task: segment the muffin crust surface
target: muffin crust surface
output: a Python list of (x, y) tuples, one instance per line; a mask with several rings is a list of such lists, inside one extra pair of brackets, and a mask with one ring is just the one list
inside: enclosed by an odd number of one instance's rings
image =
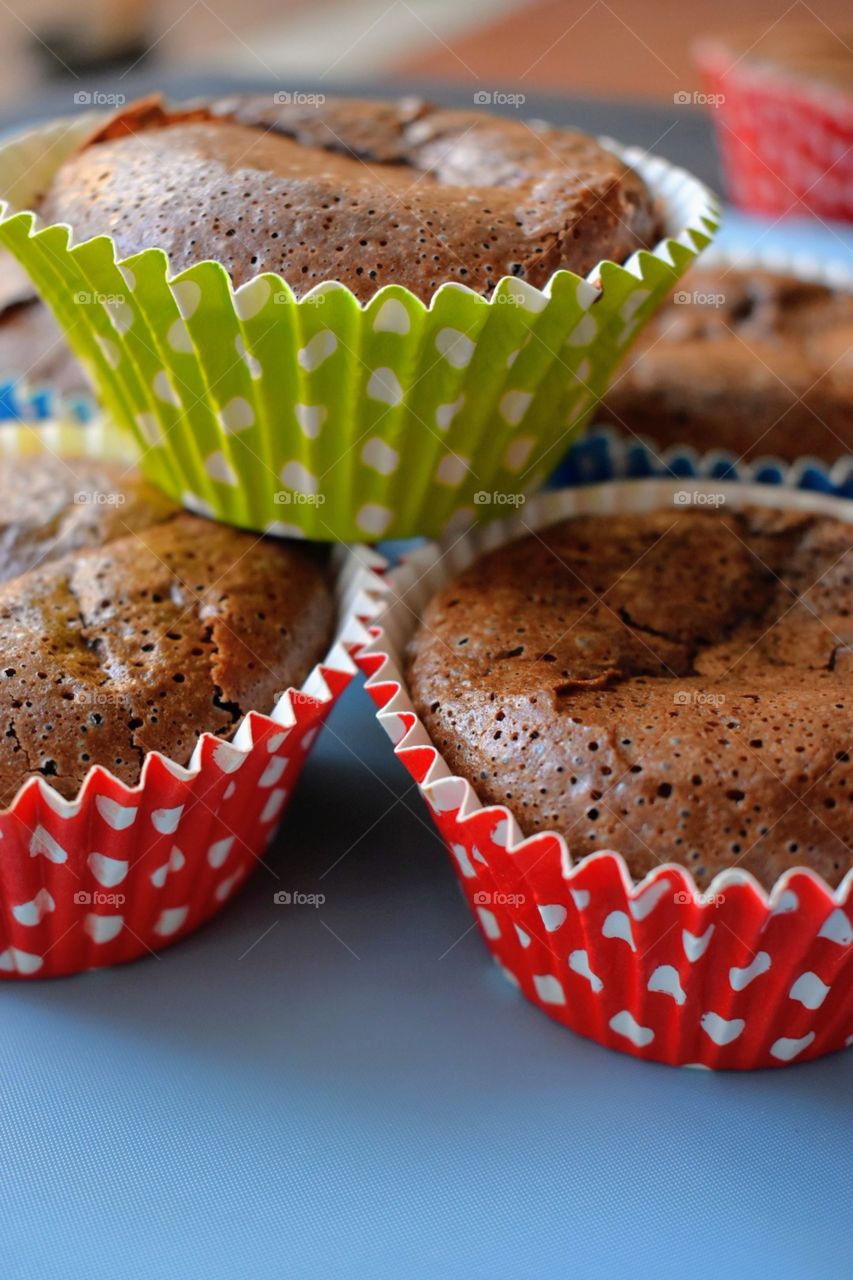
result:
[(586, 274), (604, 257), (620, 261), (658, 238), (657, 216), (645, 184), (613, 154), (583, 134), (479, 113), (441, 109), (413, 100), (391, 103), (329, 99), (321, 105), (279, 104), (266, 96), (218, 101), (207, 108), (168, 114), (151, 100), (130, 107), (60, 167), (39, 208), (45, 221), (70, 223), (78, 240), (109, 233), (122, 258), (154, 245), (168, 252), (173, 274), (207, 258), (223, 263), (235, 287), (264, 271), (279, 272), (299, 296), (325, 279), (344, 283), (364, 302), (385, 284), (403, 284), (425, 301), (445, 281), (457, 281), (488, 297), (501, 276), (514, 275), (540, 286), (560, 267)]
[[(298, 688), (328, 647), (334, 607), (324, 571), (307, 550), (282, 541), (250, 535), (176, 510), (140, 482), (108, 464), (75, 464), (67, 482), (76, 491), (126, 497), (124, 502), (62, 505), (46, 512), (54, 537), (40, 537), (34, 527), (40, 483), (53, 493), (49, 472), (59, 484), (64, 464), (39, 461), (0, 468), (0, 494), (8, 498), (0, 555), (0, 624), (4, 640), (0, 673), (0, 804), (8, 805), (24, 781), (39, 775), (66, 797), (74, 797), (90, 767), (98, 763), (130, 785), (138, 782), (146, 753), (156, 750), (186, 765), (202, 732), (230, 738), (246, 710), (271, 711), (277, 695), (290, 686)], [(22, 489), (22, 469), (34, 472), (29, 491)], [(75, 519), (78, 505), (89, 512), (88, 524)]]
[(598, 417), (658, 442), (659, 447), (687, 443), (702, 452), (719, 447), (747, 459), (772, 455), (791, 461), (806, 454), (830, 462), (853, 450), (853, 294), (763, 271), (694, 270), (684, 278), (673, 301), (651, 320), (605, 397)]
[(570, 519), (485, 556), (439, 592), (428, 607), (409, 651), (408, 676), (416, 708), (451, 768), (468, 779), (484, 802), (508, 805), (525, 833), (562, 831), (574, 858), (605, 848), (623, 852), (635, 878), (667, 860), (684, 863), (703, 887), (726, 866), (750, 870), (768, 889), (788, 867), (808, 865), (836, 885), (853, 863), (853, 718), (849, 693), (853, 659), (853, 540), (850, 526), (834, 520), (753, 508), (742, 512), (670, 511), (643, 516)]

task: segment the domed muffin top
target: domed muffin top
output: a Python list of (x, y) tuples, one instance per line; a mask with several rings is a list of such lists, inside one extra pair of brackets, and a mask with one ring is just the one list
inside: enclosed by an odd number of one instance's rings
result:
[(73, 797), (91, 766), (100, 764), (128, 784), (137, 783), (146, 754), (156, 749), (181, 764), (187, 764), (200, 734), (207, 732), (229, 738), (246, 710), (271, 711), (277, 695), (289, 686), (299, 687), (328, 646), (333, 620), (332, 596), (321, 565), (297, 545), (254, 536), (176, 510), (139, 481), (111, 464), (38, 460), (0, 465), (4, 521), (0, 534), (0, 621), (3, 637), (0, 696), (4, 729), (0, 739), (0, 803), (7, 805), (27, 778), (43, 776), (63, 795)]
[(790, 866), (808, 865), (836, 884), (853, 864), (853, 706), (849, 691), (853, 659), (853, 535), (850, 525), (831, 519), (755, 508), (741, 512), (689, 509), (634, 516), (577, 518), (565, 521), (482, 557), (435, 596), (411, 645), (408, 675), (418, 711), (451, 768), (468, 779), (485, 802), (507, 804), (526, 833), (560, 830), (575, 858), (602, 849), (620, 850), (637, 878), (666, 860), (687, 864), (701, 886), (726, 866), (751, 870), (768, 888)]
[(236, 287), (264, 271), (280, 273), (299, 296), (322, 281), (341, 281), (365, 302), (384, 284), (404, 285), (426, 302), (444, 281), (459, 282), (488, 297), (502, 276), (516, 276), (542, 287), (558, 267), (586, 274), (602, 259), (625, 260), (635, 249), (653, 244), (660, 233), (653, 201), (642, 180), (614, 154), (583, 134), (474, 112), (440, 109), (415, 100), (390, 103), (329, 99), (319, 105), (279, 104), (270, 96), (223, 100), (201, 108), (169, 113), (154, 99), (133, 105), (109, 123), (61, 166), (38, 208), (45, 221), (69, 223), (77, 241), (104, 233), (113, 237), (120, 258), (156, 246), (167, 252), (173, 274), (208, 258), (223, 264)]

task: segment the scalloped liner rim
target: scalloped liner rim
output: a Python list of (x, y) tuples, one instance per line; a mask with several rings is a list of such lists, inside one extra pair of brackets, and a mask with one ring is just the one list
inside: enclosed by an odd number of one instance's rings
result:
[[(773, 468), (783, 473), (784, 478), (778, 487), (800, 489), (805, 474), (809, 471), (818, 471), (835, 487), (839, 487), (847, 481), (853, 471), (853, 453), (843, 454), (831, 464), (811, 455), (802, 455), (792, 462), (773, 455), (765, 455), (746, 463), (732, 452), (721, 449), (713, 449), (703, 452), (688, 444), (672, 444), (658, 451), (652, 436), (621, 433), (613, 424), (592, 422), (575, 444), (581, 445), (590, 438), (604, 438), (610, 451), (617, 456), (623, 451), (639, 445), (658, 458), (665, 466), (670, 466), (686, 458), (697, 471), (697, 475), (683, 475), (676, 477), (684, 484), (696, 481), (711, 483), (714, 479), (706, 473), (717, 466), (736, 467), (744, 478), (736, 483), (749, 485), (764, 483), (754, 479), (762, 469)], [(726, 480), (719, 480), (721, 484), (731, 483)]]
[[(89, 791), (102, 779), (107, 778), (121, 790), (124, 799), (138, 798), (147, 787), (149, 773), (155, 760), (178, 781), (189, 782), (197, 778), (205, 767), (200, 758), (206, 743), (232, 749), (246, 760), (255, 746), (254, 730), (255, 722), (264, 727), (270, 723), (279, 728), (290, 729), (297, 723), (292, 704), (293, 696), (322, 705), (331, 703), (335, 697), (326, 680), (326, 674), (330, 672), (351, 677), (358, 672), (345, 648), (336, 640), (323, 662), (315, 664), (299, 691), (290, 687), (279, 696), (271, 712), (265, 713), (252, 709), (244, 713), (233, 738), (227, 739), (206, 731), (199, 737), (188, 765), (183, 766), (156, 750), (146, 753), (141, 769), (139, 782), (131, 786), (123, 782), (103, 766), (93, 765), (87, 773), (76, 795), (70, 799), (63, 797), (42, 778), (31, 778), (24, 782), (9, 805), (0, 809), (0, 818), (14, 817), (16, 809), (32, 791), (39, 790), (46, 803), (61, 818), (68, 819), (77, 815), (89, 801)], [(308, 693), (307, 687), (310, 683), (315, 691)]]
[[(375, 568), (363, 568), (357, 580), (359, 590), (347, 631), (354, 641), (355, 663), (365, 671), (364, 658), (381, 658), (381, 664), (373, 674), (365, 673), (365, 690), (388, 685), (394, 689), (375, 714), (392, 743), (395, 755), (404, 763), (409, 752), (430, 750), (433, 758), (418, 787), (433, 810), (442, 810), (431, 798), (440, 789), (454, 788), (463, 792), (456, 819), (462, 826), (480, 813), (493, 814), (507, 825), (506, 852), (513, 854), (546, 837), (557, 841), (565, 880), (569, 883), (593, 860), (613, 860), (628, 897), (634, 902), (658, 880), (673, 872), (680, 877), (698, 905), (711, 914), (716, 908), (713, 898), (736, 886), (748, 886), (769, 914), (777, 910), (792, 878), (805, 876), (825, 898), (829, 909), (846, 905), (853, 894), (853, 865), (835, 889), (809, 867), (791, 867), (767, 891), (751, 872), (726, 867), (701, 891), (688, 868), (678, 863), (664, 862), (638, 881), (633, 878), (622, 853), (604, 848), (573, 861), (563, 834), (549, 829), (523, 838), (513, 811), (503, 805), (483, 805), (469, 780), (452, 773), (415, 710), (406, 686), (396, 674), (388, 676), (388, 669), (396, 670), (399, 656), (382, 623), (385, 612), (401, 598), (395, 590), (399, 570), (434, 563), (432, 556), (443, 543), (431, 542), (406, 556), (398, 567), (385, 574)], [(853, 524), (853, 501), (802, 491), (782, 491), (762, 486), (690, 480), (700, 490), (729, 493), (746, 503), (823, 511)], [(580, 493), (588, 497), (597, 493), (646, 489), (656, 497), (674, 493), (685, 481), (641, 480), (616, 482), (543, 494), (533, 502), (532, 520), (537, 528), (555, 515), (547, 508), (565, 504), (568, 516)], [(481, 552), (484, 533), (496, 547), (512, 539), (519, 517), (510, 517), (457, 539), (457, 547), (467, 542), (468, 563)], [(389, 725), (399, 726), (401, 713), (412, 719), (412, 726), (395, 742)], [(409, 742), (413, 735), (420, 735), (421, 741)], [(546, 513), (541, 521), (538, 514), (543, 508)]]
[[(135, 465), (140, 451), (131, 437), (118, 431), (105, 414), (100, 413), (84, 424), (67, 415), (32, 421), (3, 420), (0, 424), (0, 457), (7, 458), (36, 455), (44, 451), (74, 460), (87, 460), (112, 461), (129, 466)], [(34, 447), (31, 453), (22, 446), (28, 440)]]
[[(604, 267), (621, 269), (641, 281), (645, 281), (644, 260), (652, 257), (672, 268), (672, 248), (677, 245), (697, 255), (718, 228), (721, 215), (717, 200), (709, 188), (686, 170), (635, 146), (625, 147), (611, 139), (600, 136), (598, 142), (640, 173), (654, 195), (661, 197), (663, 181), (668, 177), (692, 195), (688, 221), (676, 232), (665, 235), (652, 249), (636, 249), (622, 264), (603, 259), (584, 278), (568, 270), (557, 270), (542, 289), (511, 276), (500, 277), (488, 299), (464, 284), (450, 281), (441, 284), (426, 304), (404, 286), (389, 284), (382, 287), (367, 301), (361, 303), (348, 287), (336, 281), (321, 281), (296, 302), (297, 307), (311, 302), (319, 295), (332, 289), (347, 293), (362, 312), (368, 311), (388, 289), (403, 292), (410, 303), (424, 313), (431, 311), (438, 297), (446, 290), (460, 291), (486, 306), (493, 304), (500, 285), (506, 280), (526, 297), (550, 301), (552, 287), (562, 276), (589, 284), (599, 297), (605, 290), (599, 278)], [(226, 281), (232, 301), (265, 277), (271, 277), (290, 291), (287, 281), (275, 272), (263, 272), (247, 281), (235, 290), (224, 267), (212, 260), (195, 263), (176, 275), (171, 274), (168, 254), (153, 246), (121, 259), (117, 257), (112, 237), (102, 234), (74, 243), (72, 227), (67, 223), (45, 224), (33, 209), (14, 209), (8, 200), (0, 198), (0, 223), (30, 220), (27, 235), (30, 240), (55, 227), (67, 232), (67, 251), (71, 253), (102, 239), (111, 246), (113, 263), (118, 267), (132, 270), (133, 261), (146, 255), (162, 255), (167, 265), (166, 284), (170, 286), (183, 280), (201, 265), (219, 267)], [(0, 154), (48, 131), (62, 126), (80, 142), (98, 125), (110, 120), (114, 112), (88, 113), (79, 117), (61, 117), (16, 134), (0, 143)]]

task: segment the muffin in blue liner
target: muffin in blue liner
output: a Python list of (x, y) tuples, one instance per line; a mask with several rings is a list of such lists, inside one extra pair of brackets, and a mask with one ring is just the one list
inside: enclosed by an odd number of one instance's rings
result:
[(849, 263), (778, 251), (721, 252), (713, 248), (680, 282), (678, 291), (651, 321), (596, 408), (591, 431), (575, 442), (555, 473), (553, 483), (572, 486), (613, 479), (658, 477), (705, 478), (791, 486), (849, 498), (853, 490), (853, 274)]
[(40, 301), (29, 279), (9, 254), (0, 253), (0, 422), (41, 422), (52, 419), (86, 424), (95, 416), (97, 405), (84, 369), (69, 348), (48, 307)]

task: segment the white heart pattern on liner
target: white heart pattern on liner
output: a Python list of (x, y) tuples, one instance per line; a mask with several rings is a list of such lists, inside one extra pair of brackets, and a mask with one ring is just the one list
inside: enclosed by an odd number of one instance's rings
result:
[(184, 867), (186, 860), (182, 852), (177, 846), (173, 846), (168, 862), (157, 868), (151, 874), (150, 878), (155, 887), (159, 888), (163, 887), (170, 872), (176, 872), (180, 870)]
[(215, 869), (219, 868), (225, 863), (232, 848), (235, 840), (235, 836), (230, 836), (215, 842), (210, 846), (207, 852), (207, 859), (210, 866)]
[(9, 947), (0, 954), (0, 971), (9, 972), (17, 972), (24, 975), (33, 974), (41, 968), (43, 963), (43, 957), (22, 951), (14, 947)]
[(103, 820), (113, 829), (117, 831), (125, 830), (135, 822), (138, 811), (137, 807), (123, 805), (105, 796), (97, 796), (96, 801), (96, 807)]
[(605, 988), (602, 979), (592, 971), (587, 951), (583, 950), (577, 950), (570, 953), (568, 961), (569, 967), (573, 972), (586, 979), (595, 993), (599, 993)]
[(114, 940), (122, 930), (124, 923), (123, 915), (100, 915), (93, 913), (88, 913), (84, 921), (84, 928), (94, 942), (101, 945)]
[(154, 810), (151, 815), (151, 820), (156, 830), (162, 834), (172, 834), (176, 831), (185, 806), (181, 805), (171, 808), (166, 808)]
[(129, 864), (127, 860), (113, 858), (98, 852), (92, 852), (88, 858), (88, 865), (95, 879), (105, 888), (112, 888), (123, 882), (129, 872)]
[(29, 852), (32, 857), (42, 855), (55, 864), (66, 863), (68, 855), (65, 849), (41, 826), (37, 826), (30, 839)]
[(41, 888), (31, 901), (12, 907), (12, 914), (17, 922), (25, 926), (37, 926), (45, 916), (55, 910), (55, 901), (47, 889)]

